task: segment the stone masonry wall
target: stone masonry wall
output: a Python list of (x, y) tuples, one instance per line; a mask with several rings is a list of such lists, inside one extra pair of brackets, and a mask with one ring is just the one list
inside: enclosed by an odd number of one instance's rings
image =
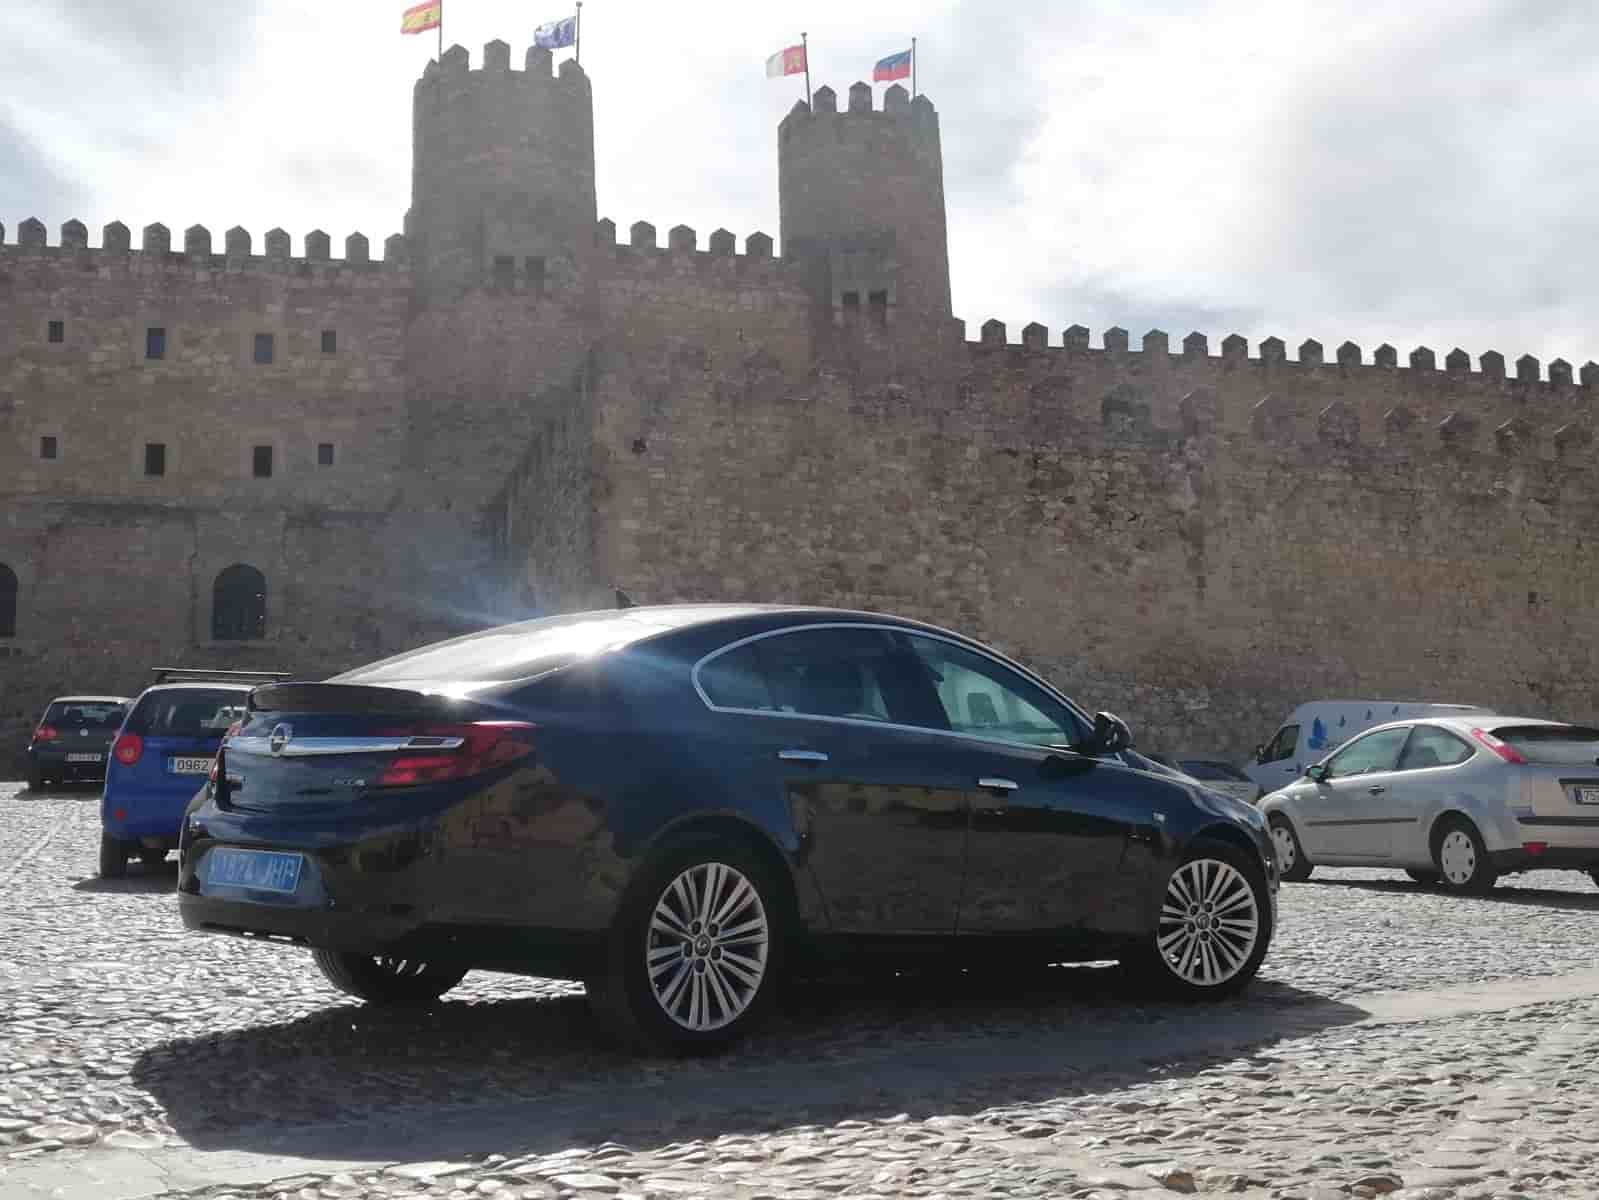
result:
[(743, 385), (739, 362), (716, 358), (698, 387), (682, 386), (658, 407), (622, 372), (598, 381), (599, 567), (640, 602), (700, 599), (799, 601), (898, 611), (974, 632), (1037, 665), (1085, 704), (1122, 712), (1151, 750), (1247, 752), (1298, 701), (1337, 694), (1442, 699), (1592, 719), (1599, 685), (1599, 547), (1591, 531), (1599, 478), (1588, 463), (1590, 390), (1555, 365), (1552, 381), (1499, 379), (1491, 355), (1484, 371), (1395, 367), (1386, 348), (1378, 365), (1285, 362), (1272, 344), (1253, 360), (1231, 339), (1223, 357), (1166, 354), (1159, 334), (1134, 354), (1115, 330), (1098, 350), (1075, 328), (1065, 347), (1047, 348), (1037, 326), (1015, 347), (991, 325), (950, 396), (823, 371)]

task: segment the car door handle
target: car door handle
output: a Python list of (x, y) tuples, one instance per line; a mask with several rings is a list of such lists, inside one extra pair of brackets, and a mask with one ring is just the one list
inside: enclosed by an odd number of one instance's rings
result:
[(824, 763), (830, 761), (827, 753), (808, 749), (792, 748), (780, 750), (777, 755), (780, 760), (797, 762), (818, 763)]
[(1009, 792), (1019, 790), (1019, 784), (1011, 780), (998, 777), (982, 777), (977, 780), (978, 787), (985, 790)]
[(1376, 795), (1384, 793), (1387, 790), (1385, 785), (1375, 784), (1368, 787), (1368, 793), (1372, 795)]

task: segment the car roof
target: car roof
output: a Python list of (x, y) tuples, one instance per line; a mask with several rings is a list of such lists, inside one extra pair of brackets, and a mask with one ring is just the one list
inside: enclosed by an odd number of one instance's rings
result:
[(56, 697), (49, 701), (50, 704), (63, 703), (130, 703), (132, 698), (123, 696), (97, 695), (69, 695)]

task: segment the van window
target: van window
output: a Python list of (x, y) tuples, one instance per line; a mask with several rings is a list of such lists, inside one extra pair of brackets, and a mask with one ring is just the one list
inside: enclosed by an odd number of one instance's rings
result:
[(1266, 748), (1260, 760), (1263, 764), (1293, 758), (1298, 741), (1300, 725), (1288, 725), (1281, 728), (1272, 741)]

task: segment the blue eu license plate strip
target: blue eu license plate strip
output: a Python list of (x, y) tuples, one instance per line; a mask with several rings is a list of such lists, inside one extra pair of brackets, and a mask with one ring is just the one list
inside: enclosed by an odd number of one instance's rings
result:
[(204, 878), (206, 884), (291, 894), (297, 887), (303, 861), (301, 854), (291, 853), (218, 848), (208, 854), (205, 861)]

